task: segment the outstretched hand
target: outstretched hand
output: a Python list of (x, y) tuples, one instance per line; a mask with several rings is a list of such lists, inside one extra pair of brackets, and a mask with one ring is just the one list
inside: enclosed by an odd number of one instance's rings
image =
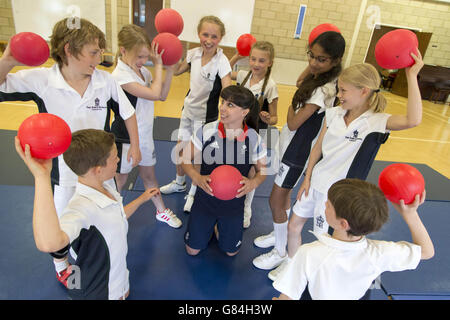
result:
[(16, 135), (15, 140), (15, 147), (17, 152), (28, 168), (35, 178), (41, 176), (49, 177), (52, 167), (52, 159), (40, 159), (31, 157), (30, 147), (27, 143), (25, 146), (25, 150), (23, 150), (18, 137)]
[(141, 196), (144, 201), (148, 201), (149, 200), (155, 196), (160, 194), (160, 192), (159, 188), (148, 188), (150, 189), (146, 189)]

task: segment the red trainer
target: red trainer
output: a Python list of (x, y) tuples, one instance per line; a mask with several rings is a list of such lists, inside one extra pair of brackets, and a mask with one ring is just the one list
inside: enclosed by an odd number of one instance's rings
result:
[(69, 276), (70, 276), (72, 269), (71, 271), (71, 267), (69, 264), (68, 268), (67, 268), (60, 272), (58, 273), (57, 271), (56, 276), (57, 280), (67, 288), (67, 282)]

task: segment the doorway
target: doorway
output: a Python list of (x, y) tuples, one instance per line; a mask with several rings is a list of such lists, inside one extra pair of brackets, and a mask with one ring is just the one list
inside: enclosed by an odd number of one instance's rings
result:
[(133, 24), (140, 26), (145, 29), (150, 40), (152, 40), (157, 35), (157, 31), (154, 22), (156, 14), (163, 8), (163, 0), (132, 0)]

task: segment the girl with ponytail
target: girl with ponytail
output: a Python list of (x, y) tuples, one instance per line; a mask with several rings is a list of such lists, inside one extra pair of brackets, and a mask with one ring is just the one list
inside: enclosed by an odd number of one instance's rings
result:
[[(257, 100), (257, 108), (254, 112), (256, 113), (258, 127), (254, 129), (263, 137), (267, 134), (265, 131), (269, 125), (275, 125), (278, 121), (277, 113), (278, 93), (277, 87), (275, 82), (271, 76), (271, 72), (275, 54), (273, 45), (269, 42), (265, 41), (257, 41), (252, 47), (248, 58), (250, 67), (250, 71), (242, 70), (236, 72), (232, 72), (231, 77), (239, 85), (249, 89), (254, 95)], [(247, 229), (250, 225), (250, 221), (252, 214), (251, 206), (255, 191), (253, 191), (246, 196), (244, 211), (244, 220), (243, 225)], [(239, 59), (247, 58), (237, 54), (230, 59), (230, 64), (232, 68)], [(254, 176), (253, 168), (249, 176)]]
[(341, 70), (341, 61), (345, 51), (345, 41), (341, 34), (336, 32), (324, 32), (315, 39), (308, 47), (307, 54), (308, 66), (299, 78), (298, 84), (299, 88), (295, 93), (288, 109), (287, 123), (282, 128), (278, 143), (279, 169), (275, 179), (269, 201), (272, 214), (274, 230), (268, 234), (257, 237), (254, 241), (255, 245), (262, 248), (275, 247), (270, 251), (258, 256), (252, 261), (256, 268), (267, 270), (271, 270), (283, 262), (287, 257), (286, 251), (288, 228), (288, 219), (291, 207), (290, 194), (300, 179), (305, 168), (312, 146), (318, 135), (323, 122), (325, 111), (335, 105), (337, 78)]
[(390, 130), (402, 130), (414, 127), (420, 124), (422, 117), (422, 102), (417, 79), (417, 75), (424, 64), (420, 53), (417, 49), (418, 55), (410, 54), (415, 61), (414, 65), (405, 69), (408, 86), (408, 96), (406, 115), (391, 115), (383, 112), (386, 106), (386, 100), (379, 90), (381, 80), (376, 68), (367, 63), (354, 65), (344, 70), (338, 78), (338, 92), (339, 106), (325, 110), (325, 122), (317, 140), (311, 151), (304, 179), (300, 187), (288, 227), (288, 258), (277, 270), (275, 278), (294, 255), (301, 243), (301, 231), (308, 218), (314, 218), (314, 234), (328, 233), (328, 225), (325, 215), (325, 206), (328, 190), (333, 183), (345, 178), (354, 178), (365, 180), (381, 144), (385, 142)]

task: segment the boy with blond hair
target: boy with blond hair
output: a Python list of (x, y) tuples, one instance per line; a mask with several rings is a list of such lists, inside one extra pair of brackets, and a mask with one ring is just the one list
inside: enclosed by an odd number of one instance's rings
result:
[[(102, 54), (106, 44), (105, 36), (101, 30), (89, 21), (81, 18), (75, 23), (70, 23), (70, 19), (63, 19), (55, 24), (50, 40), (50, 55), (56, 63), (51, 68), (33, 68), (10, 73), (13, 68), (22, 65), (13, 56), (8, 45), (3, 55), (0, 59), (0, 100), (32, 100), (36, 101), (40, 113), (45, 112), (54, 114), (65, 120), (73, 132), (78, 130), (91, 128), (109, 131), (110, 125), (111, 109), (117, 111), (124, 120), (130, 137), (130, 148), (127, 156), (129, 161), (133, 160), (133, 166), (140, 162), (141, 157), (135, 111), (122, 89), (108, 72), (96, 69), (102, 58)], [(60, 216), (74, 193), (77, 182), (77, 175), (65, 164), (62, 155), (54, 159), (52, 171), (52, 187), (57, 212)], [(67, 277), (67, 252), (52, 253), (54, 260), (58, 280), (64, 284)]]

